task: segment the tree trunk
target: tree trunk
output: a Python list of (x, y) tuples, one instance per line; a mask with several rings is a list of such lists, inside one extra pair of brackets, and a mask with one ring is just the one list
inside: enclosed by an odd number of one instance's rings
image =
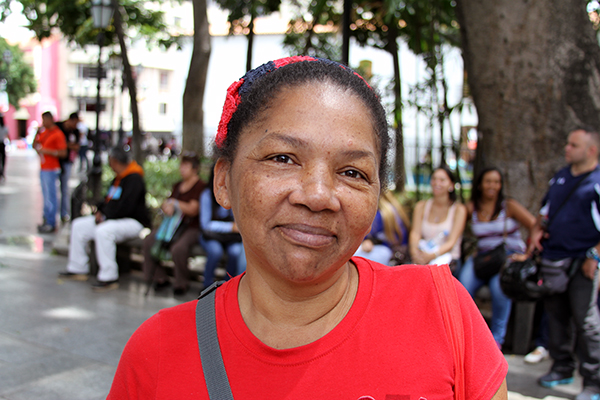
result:
[(457, 13), (460, 24), (463, 43), (463, 55), (469, 83), (479, 117), (478, 172), (484, 166), (498, 166), (505, 174), (505, 193), (516, 198), (532, 211), (538, 212), (540, 198), (546, 193), (548, 180), (557, 169), (564, 164), (563, 149), (568, 133), (580, 125), (590, 125), (598, 129), (600, 125), (600, 50), (586, 11), (586, 0), (553, 0), (539, 1), (517, 0), (458, 0)]
[(353, 0), (344, 0), (343, 5), (342, 31), (342, 63), (349, 66), (349, 59), (350, 37), (351, 33), (350, 32), (351, 16)]
[(392, 55), (394, 74), (394, 84), (393, 88), (394, 96), (394, 114), (395, 136), (395, 159), (394, 164), (395, 182), (395, 190), (402, 192), (405, 186), (405, 162), (403, 136), (403, 121), (402, 117), (403, 111), (400, 68), (399, 51), (397, 43), (397, 30), (393, 24), (390, 28), (388, 39), (388, 45), (386, 50)]
[(126, 85), (129, 91), (130, 97), (130, 105), (132, 116), (132, 146), (133, 158), (142, 166), (145, 158), (142, 152), (142, 138), (139, 113), (137, 101), (137, 93), (136, 82), (133, 76), (132, 68), (128, 58), (128, 54), (123, 27), (123, 21), (120, 7), (117, 0), (112, 1), (114, 9), (114, 23), (115, 31), (117, 35), (120, 47), (125, 77)]
[(254, 35), (255, 37), (254, 30), (254, 23), (255, 17), (254, 12), (253, 10), (251, 17), (251, 19), (249, 23), (249, 32), (247, 36), (248, 43), (246, 61), (246, 72), (250, 71), (252, 68), (253, 49)]
[(207, 14), (207, 5), (206, 0), (193, 0), (194, 20), (194, 40), (193, 49), (187, 81), (183, 97), (183, 117), (182, 146), (184, 150), (191, 150), (201, 155), (205, 154), (204, 144), (203, 105), (204, 94), (207, 76), (209, 59), (211, 50), (211, 44)]

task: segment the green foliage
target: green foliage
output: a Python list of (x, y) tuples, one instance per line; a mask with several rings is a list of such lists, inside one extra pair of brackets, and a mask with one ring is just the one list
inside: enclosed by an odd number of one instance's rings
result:
[(223, 10), (229, 11), (228, 20), (230, 24), (230, 34), (237, 33), (247, 33), (245, 31), (249, 26), (251, 20), (257, 17), (268, 15), (279, 10), (281, 0), (215, 0), (216, 4)]
[(409, 48), (417, 55), (423, 55), (434, 51), (434, 47), (444, 44), (459, 46), (459, 33), (455, 13), (455, 0), (412, 0), (408, 1), (394, 0), (383, 0), (382, 2), (360, 1), (355, 3), (353, 19), (355, 26), (352, 33), (359, 43), (376, 47), (389, 51), (393, 49), (392, 42), (399, 36), (407, 42)]
[(324, 33), (314, 34), (308, 39), (304, 31), (295, 31), (290, 27), (284, 38), (283, 44), (291, 56), (300, 55), (305, 55), (324, 58), (339, 61), (341, 60), (341, 41), (339, 37), (336, 33)]
[(36, 89), (36, 83), (32, 67), (24, 60), (24, 52), (17, 46), (13, 46), (8, 44), (5, 39), (0, 38), (0, 58), (8, 50), (11, 55), (10, 63), (6, 63), (4, 60), (0, 59), (0, 79), (6, 79), (6, 91), (8, 95), (10, 104), (17, 108), (20, 100), (27, 96), (28, 94), (35, 93)]
[(144, 162), (145, 180), (147, 189), (146, 202), (149, 208), (157, 209), (162, 203), (170, 194), (174, 184), (182, 179), (179, 170), (179, 160), (175, 159), (170, 159), (167, 161), (148, 161)]
[[(28, 20), (27, 27), (33, 31), (38, 40), (50, 37), (55, 30), (60, 30), (67, 40), (80, 46), (97, 43), (97, 37), (101, 30), (93, 27), (93, 23), (91, 15), (91, 0), (71, 0), (67, 1), (59, 0), (15, 0), (23, 5), (23, 14)], [(144, 39), (149, 46), (160, 45), (167, 48), (174, 44), (179, 45), (179, 37), (170, 34), (169, 28), (164, 21), (164, 12), (147, 8), (148, 2), (140, 0), (119, 0), (118, 2), (123, 11), (123, 22), (132, 32), (131, 39)], [(105, 44), (112, 44), (117, 42), (114, 27), (110, 26), (105, 31)], [(10, 14), (10, 0), (1, 0), (0, 5), (0, 16), (2, 20)]]
[[(306, 55), (327, 58), (332, 60), (341, 61), (342, 54), (341, 53), (342, 42), (336, 27), (340, 24), (342, 17), (339, 7), (336, 7), (336, 3), (328, 0), (318, 0), (306, 3), (293, 2), (292, 7), (294, 15), (289, 22), (288, 27), (284, 40), (284, 47), (287, 48), (291, 55)], [(310, 14), (310, 18), (305, 17)]]

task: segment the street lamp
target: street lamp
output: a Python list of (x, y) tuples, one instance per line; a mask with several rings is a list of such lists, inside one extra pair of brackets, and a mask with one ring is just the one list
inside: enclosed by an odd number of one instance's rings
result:
[(100, 29), (98, 36), (99, 55), (97, 69), (97, 85), (96, 108), (96, 128), (94, 138), (94, 150), (93, 167), (90, 173), (92, 182), (92, 190), (94, 199), (97, 199), (100, 191), (100, 186), (102, 169), (100, 141), (100, 126), (101, 98), (100, 94), (102, 74), (102, 63), (101, 59), (105, 36), (104, 31), (108, 26), (112, 17), (113, 11), (111, 0), (92, 0), (92, 5), (91, 10), (94, 27)]

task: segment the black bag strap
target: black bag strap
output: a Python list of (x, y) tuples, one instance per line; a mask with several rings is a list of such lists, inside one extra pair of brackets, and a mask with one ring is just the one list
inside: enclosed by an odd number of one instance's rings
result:
[(581, 178), (571, 190), (567, 196), (560, 205), (554, 213), (553, 217), (551, 220), (549, 217), (545, 230), (547, 231), (550, 225), (554, 220), (556, 216), (558, 213), (568, 201), (577, 189), (589, 175), (597, 169), (598, 169), (598, 165), (597, 167), (590, 171), (584, 174), (583, 174)]
[(233, 400), (233, 397), (224, 365), (217, 334), (215, 308), (215, 290), (225, 281), (219, 281), (214, 283), (201, 293), (197, 303), (196, 312), (196, 325), (199, 349), (204, 376), (209, 396), (213, 400)]

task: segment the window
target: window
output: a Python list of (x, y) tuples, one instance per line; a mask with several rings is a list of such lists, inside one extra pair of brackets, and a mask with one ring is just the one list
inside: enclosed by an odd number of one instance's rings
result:
[(167, 104), (165, 103), (159, 103), (159, 114), (164, 115), (168, 114), (167, 113)]
[[(97, 66), (92, 65), (88, 64), (78, 64), (77, 67), (77, 77), (81, 79), (87, 79), (91, 78), (95, 79), (97, 76)], [(106, 78), (106, 68), (102, 68), (102, 78)]]
[(167, 91), (169, 88), (169, 71), (160, 71), (160, 79), (159, 84), (160, 90), (165, 91)]

